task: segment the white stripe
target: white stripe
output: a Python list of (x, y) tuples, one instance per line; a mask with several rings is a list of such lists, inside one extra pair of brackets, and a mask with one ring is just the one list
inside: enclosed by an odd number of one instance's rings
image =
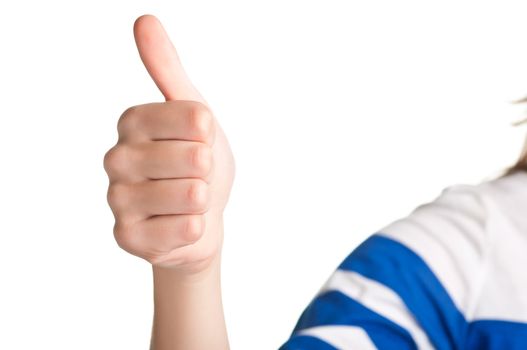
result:
[(365, 350), (376, 350), (375, 346), (370, 339), (367, 334), (362, 328), (350, 326), (342, 326), (321, 326), (313, 327), (301, 330), (297, 334), (309, 335), (320, 339), (334, 347), (340, 350), (356, 349)]
[(367, 278), (360, 274), (352, 271), (348, 271), (336, 270), (321, 289), (318, 294), (332, 290), (337, 290), (352, 298), (371, 310), (384, 317), (392, 321), (408, 331), (420, 350), (434, 349), (427, 336), (399, 296), (393, 290), (374, 280)]

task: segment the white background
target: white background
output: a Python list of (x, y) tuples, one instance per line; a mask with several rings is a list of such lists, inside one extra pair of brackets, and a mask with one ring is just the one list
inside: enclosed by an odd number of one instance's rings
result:
[(112, 235), (113, 217), (106, 201), (107, 178), (102, 165), (103, 154), (116, 142), (116, 121), (127, 106), (163, 100), (141, 63), (133, 39), (132, 24), (140, 14), (152, 13), (161, 20), (177, 48), (187, 72), (215, 112), (228, 137), (236, 159), (236, 178), (225, 216), (223, 287), (225, 312), (232, 349), (275, 349), (287, 339), (302, 310), (344, 257), (367, 236), (439, 194), (441, 189), (454, 183), (475, 183), (498, 172), (519, 157), (526, 129), (510, 125), (525, 116), (525, 106), (510, 104), (527, 94), (527, 4), (523, 1), (244, 1), (3, 1), (0, 3), (0, 165), (0, 349), (148, 349), (153, 308), (150, 264), (119, 249)]

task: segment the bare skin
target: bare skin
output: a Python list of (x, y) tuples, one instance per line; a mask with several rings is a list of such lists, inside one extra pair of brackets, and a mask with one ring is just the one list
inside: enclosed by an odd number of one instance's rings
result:
[(159, 21), (153, 15), (142, 15), (134, 23), (134, 36), (141, 59), (166, 101), (137, 105), (129, 108), (120, 116), (117, 127), (119, 136), (116, 144), (104, 155), (104, 167), (109, 177), (108, 202), (115, 217), (114, 234), (117, 243), (122, 249), (147, 261), (152, 264), (154, 289), (154, 313), (151, 343), (151, 350), (224, 350), (229, 348), (222, 303), (220, 276), (221, 249), (223, 238), (223, 212), (227, 204), (235, 174), (235, 162), (226, 137), (210, 107), (188, 78), (181, 64), (177, 52)]

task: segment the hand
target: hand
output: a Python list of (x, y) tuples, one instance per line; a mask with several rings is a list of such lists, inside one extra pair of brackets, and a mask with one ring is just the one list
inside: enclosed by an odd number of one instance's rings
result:
[(117, 143), (104, 155), (104, 166), (110, 181), (107, 199), (115, 218), (114, 237), (121, 248), (158, 266), (194, 272), (202, 270), (220, 254), (223, 237), (223, 211), (227, 203), (235, 173), (235, 162), (226, 137), (209, 106), (188, 78), (181, 64), (177, 52), (157, 18), (151, 15), (143, 15), (134, 22), (134, 36), (140, 56), (148, 72), (167, 101), (138, 105), (129, 108), (120, 116), (117, 127), (119, 136)]

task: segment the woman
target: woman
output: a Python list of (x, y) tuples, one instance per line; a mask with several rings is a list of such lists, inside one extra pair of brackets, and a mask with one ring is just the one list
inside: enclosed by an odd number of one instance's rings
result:
[[(527, 349), (527, 277), (523, 270), (527, 263), (527, 157), (527, 146), (519, 161), (498, 178), (475, 185), (458, 184), (445, 188), (435, 200), (421, 205), (406, 217), (380, 228), (343, 260), (302, 314), (291, 336), (282, 346), (282, 350), (319, 349)], [(235, 172), (234, 159), (225, 135), (206, 102), (186, 76), (175, 50), (161, 25), (153, 15), (143, 15), (134, 23), (134, 33), (141, 60), (167, 101), (134, 106), (124, 112), (118, 122), (119, 141), (104, 156), (104, 165), (109, 177), (108, 201), (115, 216), (114, 234), (119, 247), (150, 262), (153, 266), (155, 311), (153, 324), (151, 348), (155, 350), (171, 349), (204, 350), (229, 348), (223, 313), (220, 286), (220, 261), (223, 232), (223, 211), (227, 203)]]

